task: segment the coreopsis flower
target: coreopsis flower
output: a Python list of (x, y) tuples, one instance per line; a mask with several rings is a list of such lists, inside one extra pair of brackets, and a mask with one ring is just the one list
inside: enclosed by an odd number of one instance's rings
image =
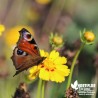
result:
[(19, 32), (21, 28), (25, 28), (29, 30), (31, 34), (32, 33), (34, 36), (34, 32), (31, 27), (22, 25), (23, 26), (16, 26), (10, 29), (6, 32), (5, 41), (6, 39), (6, 44), (9, 46), (14, 46), (17, 42), (19, 38)]
[(64, 78), (69, 75), (70, 71), (70, 69), (68, 69), (67, 65), (65, 65), (67, 62), (67, 58), (63, 57), (60, 56), (58, 52), (54, 50), (50, 52), (52, 53), (48, 54), (50, 53), (43, 51), (45, 50), (40, 50), (40, 53), (42, 57), (46, 57), (46, 59), (40, 64), (31, 68), (30, 67), (29, 74), (30, 72), (29, 76), (29, 80), (30, 78), (31, 80), (36, 78), (37, 76), (43, 80), (49, 81), (62, 82), (66, 79)]
[(0, 36), (1, 36), (5, 29), (5, 26), (1, 24), (0, 25)]
[(57, 34), (58, 33), (55, 34), (51, 33), (49, 40), (52, 47), (53, 48), (59, 48), (63, 46), (64, 42), (63, 37), (62, 36)]
[(83, 32), (80, 32), (81, 41), (87, 44), (92, 44), (94, 42), (95, 38), (95, 36), (93, 32), (91, 31), (86, 31), (85, 28)]

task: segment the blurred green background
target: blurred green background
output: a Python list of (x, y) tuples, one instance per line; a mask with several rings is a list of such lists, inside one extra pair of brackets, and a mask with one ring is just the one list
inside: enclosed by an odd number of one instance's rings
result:
[[(26, 77), (25, 76), (26, 72), (22, 72), (17, 76), (13, 77), (14, 73), (15, 73), (15, 69), (13, 65), (12, 60), (9, 58), (11, 57), (13, 52), (13, 48), (16, 44), (17, 41), (19, 37), (18, 31), (22, 28), (24, 27), (28, 29), (33, 35), (39, 47), (39, 48), (44, 49), (47, 51), (51, 51), (49, 44), (49, 36), (51, 32), (56, 33), (56, 32), (62, 35), (63, 35), (65, 42), (64, 46), (60, 49), (63, 55), (68, 57), (68, 61), (74, 57), (69, 57), (69, 56), (66, 52), (66, 51), (70, 51), (72, 53), (77, 50), (78, 45), (77, 43), (79, 39), (79, 32), (85, 28), (88, 30), (92, 30), (96, 36), (95, 43), (92, 45), (85, 46), (85, 47), (81, 53), (78, 60), (78, 66), (75, 67), (72, 83), (76, 80), (80, 83), (88, 83), (88, 84), (92, 83), (96, 83), (96, 88), (95, 92), (96, 92), (94, 96), (80, 96), (80, 98), (98, 98), (98, 93), (97, 88), (98, 78), (98, 0), (0, 0), (0, 24), (2, 24), (5, 26), (5, 30), (0, 37), (0, 98), (11, 98), (14, 94), (14, 93), (20, 82), (26, 82), (28, 85), (28, 89), (32, 98), (36, 98), (36, 96), (37, 80), (33, 81), (34, 82), (27, 81)], [(46, 86), (46, 98), (63, 98), (65, 91), (66, 85), (66, 81), (60, 84), (49, 82)]]

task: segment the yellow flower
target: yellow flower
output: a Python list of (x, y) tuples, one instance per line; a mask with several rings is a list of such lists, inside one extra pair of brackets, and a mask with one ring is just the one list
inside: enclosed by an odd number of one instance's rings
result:
[(52, 1), (50, 0), (35, 0), (37, 3), (42, 4), (48, 4)]
[(84, 34), (84, 38), (88, 41), (86, 42), (93, 42), (95, 38), (95, 37), (94, 33), (90, 31), (86, 31)]
[(23, 28), (25, 28), (30, 31), (30, 34), (31, 32), (34, 36), (34, 32), (31, 27), (27, 26), (16, 26), (12, 28), (7, 31), (6, 34), (5, 38), (6, 42), (7, 45), (12, 46), (16, 45), (17, 42), (19, 38), (19, 31)]
[(0, 36), (1, 36), (5, 29), (5, 26), (1, 24), (0, 25)]
[(40, 53), (42, 57), (46, 57), (46, 59), (40, 64), (31, 68), (30, 68), (29, 72), (30, 72), (29, 78), (32, 79), (33, 79), (37, 76), (43, 80), (49, 81), (62, 82), (66, 79), (64, 78), (69, 75), (70, 71), (66, 65), (65, 65), (67, 61), (68, 60), (64, 57), (61, 57), (58, 52), (54, 50), (49, 54), (48, 53), (43, 51), (44, 50), (40, 50)]

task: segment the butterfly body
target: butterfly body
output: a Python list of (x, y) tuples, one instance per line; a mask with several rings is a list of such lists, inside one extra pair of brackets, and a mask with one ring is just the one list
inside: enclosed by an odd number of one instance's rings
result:
[(27, 31), (24, 27), (20, 32), (19, 30), (20, 34), (20, 37), (17, 43), (17, 45), (14, 50), (13, 52), (13, 56), (11, 57), (14, 65), (17, 71), (16, 71), (15, 75), (16, 75), (25, 70), (26, 70), (31, 67), (35, 65), (37, 65), (41, 63), (42, 63), (42, 62), (45, 58), (46, 57), (41, 57), (40, 54), (39, 50), (35, 41), (33, 37), (30, 33), (31, 32)]

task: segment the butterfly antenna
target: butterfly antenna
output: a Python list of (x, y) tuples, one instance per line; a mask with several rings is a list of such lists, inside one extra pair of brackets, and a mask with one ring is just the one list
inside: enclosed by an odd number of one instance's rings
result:
[(18, 73), (19, 75), (19, 71), (15, 71), (17, 72), (13, 75), (13, 77), (17, 75)]

